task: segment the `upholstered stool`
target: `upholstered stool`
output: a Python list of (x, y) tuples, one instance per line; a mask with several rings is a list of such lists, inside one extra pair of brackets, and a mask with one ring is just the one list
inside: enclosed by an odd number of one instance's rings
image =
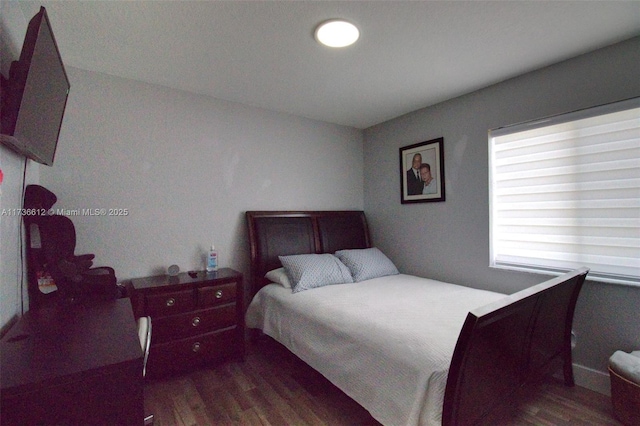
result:
[(610, 357), (609, 364), (609, 370), (611, 382), (611, 396), (614, 414), (616, 418), (626, 425), (640, 425), (640, 351), (636, 351), (629, 353), (617, 351)]

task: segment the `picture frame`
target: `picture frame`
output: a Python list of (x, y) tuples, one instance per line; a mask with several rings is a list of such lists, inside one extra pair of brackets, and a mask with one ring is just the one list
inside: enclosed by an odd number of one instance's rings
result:
[[(399, 148), (400, 166), (401, 198), (401, 204), (445, 201), (444, 150), (443, 152), (444, 138), (438, 138)], [(418, 166), (418, 172), (413, 168)]]

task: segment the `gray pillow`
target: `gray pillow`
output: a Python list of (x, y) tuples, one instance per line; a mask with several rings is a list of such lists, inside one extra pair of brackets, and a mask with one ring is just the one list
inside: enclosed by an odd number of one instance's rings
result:
[(331, 254), (305, 254), (301, 255), (278, 256), (285, 270), (293, 288), (293, 294), (301, 291), (333, 284), (352, 283), (353, 279), (347, 267), (335, 256)]
[(366, 249), (341, 250), (334, 253), (348, 268), (353, 276), (354, 282), (358, 282), (379, 277), (400, 274), (393, 262), (388, 258), (377, 248), (370, 248)]

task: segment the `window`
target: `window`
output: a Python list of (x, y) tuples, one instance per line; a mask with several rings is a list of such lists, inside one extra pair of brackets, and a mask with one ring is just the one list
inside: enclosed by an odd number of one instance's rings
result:
[(582, 266), (590, 267), (590, 277), (602, 281), (640, 285), (640, 97), (630, 100), (566, 114), (534, 122), (489, 131), (489, 151), (491, 230), (491, 267), (550, 273), (560, 273)]

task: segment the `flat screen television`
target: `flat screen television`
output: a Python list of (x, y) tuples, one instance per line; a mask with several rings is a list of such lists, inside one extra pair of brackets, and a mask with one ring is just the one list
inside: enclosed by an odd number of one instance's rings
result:
[(53, 165), (59, 135), (70, 87), (70, 85), (45, 8), (41, 7), (39, 12), (33, 17), (29, 23), (19, 60), (12, 63), (9, 78), (2, 81), (2, 102), (1, 137), (2, 143), (23, 155), (45, 165)]

